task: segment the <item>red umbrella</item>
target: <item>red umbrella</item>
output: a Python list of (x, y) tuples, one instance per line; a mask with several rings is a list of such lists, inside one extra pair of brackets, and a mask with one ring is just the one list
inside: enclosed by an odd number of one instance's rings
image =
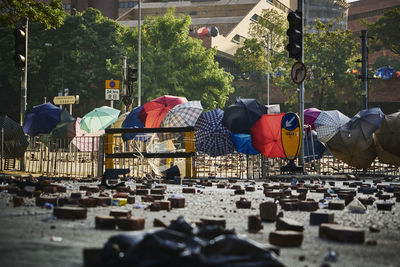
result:
[(285, 158), (281, 140), (281, 123), (284, 113), (279, 114), (265, 114), (252, 126), (250, 130), (252, 139), (252, 143), (253, 147), (259, 151), (268, 158)]
[(181, 97), (165, 95), (144, 104), (142, 109), (139, 111), (138, 118), (142, 121), (146, 128), (158, 128), (166, 115), (174, 106), (187, 102), (187, 100), (185, 97)]

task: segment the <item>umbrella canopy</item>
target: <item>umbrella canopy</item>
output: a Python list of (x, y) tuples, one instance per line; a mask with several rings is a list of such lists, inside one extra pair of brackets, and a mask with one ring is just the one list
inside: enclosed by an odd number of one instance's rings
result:
[(231, 132), (229, 132), (230, 135), (235, 149), (237, 152), (250, 155), (255, 155), (260, 153), (259, 151), (255, 149), (252, 145), (251, 139), (251, 135), (249, 134), (234, 134)]
[(380, 161), (384, 163), (393, 164), (397, 166), (400, 165), (398, 158), (400, 158), (400, 112), (390, 114), (385, 116), (379, 128), (375, 131), (374, 136), (374, 141), (379, 144), (377, 146), (378, 150), (378, 157)]
[(227, 107), (224, 113), (222, 124), (226, 127), (233, 133), (239, 133), (250, 134), (250, 129), (263, 115), (267, 113), (267, 109), (264, 105), (260, 104), (257, 100), (253, 99), (238, 98), (235, 103)]
[(315, 121), (314, 122), (315, 127), (317, 134), (317, 136), (320, 141), (325, 143), (329, 141), (338, 131), (340, 127), (347, 123), (347, 122), (351, 119), (339, 111), (337, 110), (331, 110), (329, 111), (322, 111)]
[(72, 122), (76, 120), (75, 119), (66, 109), (62, 109), (60, 116), (60, 123), (68, 122)]
[(139, 112), (138, 117), (142, 122), (146, 128), (158, 128), (166, 115), (171, 109), (177, 105), (187, 102), (187, 100), (185, 97), (181, 97), (165, 95), (144, 104), (142, 109)]
[[(193, 126), (195, 125), (203, 110), (203, 108), (200, 101), (190, 101), (175, 106), (169, 111), (161, 122), (160, 127), (166, 128), (175, 127), (182, 127)], [(168, 133), (161, 133), (158, 135), (161, 141), (162, 140), (175, 138), (180, 135), (178, 133), (174, 134)]]
[(95, 132), (89, 133), (81, 129), (81, 118), (77, 118), (75, 123), (77, 124), (75, 125), (76, 131), (76, 136), (72, 139), (72, 143), (81, 151), (86, 151), (90, 152), (94, 151), (98, 151), (99, 147), (99, 137), (105, 133), (105, 132), (106, 131), (102, 130)]
[(372, 138), (365, 138), (360, 127), (351, 129), (349, 127), (349, 122), (338, 129), (337, 133), (326, 143), (327, 146), (335, 158), (339, 159), (351, 166), (358, 168), (368, 168), (375, 159), (377, 155), (376, 149)]
[(309, 161), (322, 158), (324, 153), (326, 150), (326, 148), (324, 144), (318, 140), (316, 131), (312, 130), (308, 132), (303, 136), (304, 152), (304, 158), (305, 162), (309, 162)]
[[(139, 113), (143, 106), (142, 104), (141, 106), (137, 107), (131, 111), (125, 119), (122, 124), (122, 128), (142, 128), (145, 126), (144, 125), (140, 120), (138, 117), (138, 113)], [(138, 134), (133, 133), (125, 134), (125, 132), (122, 136), (123, 141), (127, 141), (132, 139)]]
[(270, 158), (285, 158), (281, 140), (281, 123), (284, 113), (279, 114), (266, 114), (261, 117), (251, 128), (251, 135), (253, 147), (262, 153), (265, 157)]
[[(314, 123), (315, 121), (318, 117), (322, 111), (316, 108), (308, 108), (304, 110), (304, 124), (312, 126), (311, 127), (311, 129), (315, 130), (315, 126)], [(308, 129), (307, 127), (306, 129)]]
[(363, 134), (366, 139), (371, 138), (373, 133), (379, 128), (383, 120), (385, 115), (381, 110), (380, 108), (369, 108), (371, 109), (366, 109), (362, 110), (355, 115), (350, 121), (349, 124), (349, 128), (351, 129), (355, 128), (360, 127)]
[(60, 122), (60, 118), (61, 110), (56, 106), (49, 102), (35, 106), (32, 109), (26, 116), (24, 122), (24, 126), (23, 128), (25, 133), (29, 134), (31, 136), (35, 136), (39, 134), (45, 134), (50, 133), (53, 128)]
[(233, 144), (228, 131), (221, 123), (223, 116), (224, 112), (220, 109), (216, 109), (204, 113), (200, 116), (195, 125), (195, 142), (196, 150), (207, 154), (211, 156), (220, 156), (232, 153), (234, 150)]
[(71, 122), (65, 122), (57, 124), (57, 126), (52, 130), (50, 134), (52, 138), (65, 139), (67, 139), (69, 143), (76, 135), (76, 124), (75, 120)]
[(374, 78), (381, 78), (385, 80), (389, 80), (395, 72), (395, 69), (389, 66), (387, 67), (381, 67), (376, 70), (374, 76)]
[(80, 129), (81, 129), (89, 133), (95, 132), (106, 129), (110, 125), (118, 120), (118, 116), (120, 112), (119, 110), (107, 106), (103, 106), (99, 108), (96, 108), (90, 112), (85, 115), (82, 119), (80, 125)]
[(115, 122), (109, 127), (112, 128), (122, 128), (122, 125), (125, 120), (129, 114), (129, 112), (126, 112), (120, 115), (119, 116), (116, 122)]
[[(29, 144), (22, 128), (19, 124), (7, 116), (0, 116), (0, 132), (2, 127), (4, 130), (4, 158), (16, 158), (23, 157), (26, 150)], [(0, 139), (1, 137), (1, 131), (0, 133)], [(1, 138), (0, 141), (1, 144)]]

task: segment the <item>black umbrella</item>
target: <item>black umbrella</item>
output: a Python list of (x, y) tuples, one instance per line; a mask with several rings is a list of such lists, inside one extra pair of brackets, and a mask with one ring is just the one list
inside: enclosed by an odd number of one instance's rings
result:
[[(0, 119), (0, 132), (2, 127), (4, 130), (4, 158), (18, 158), (23, 156), (29, 144), (25, 135), (22, 127), (16, 122), (7, 116), (2, 116)], [(1, 132), (0, 137), (1, 139)]]
[(235, 103), (227, 107), (224, 113), (224, 116), (222, 120), (222, 124), (229, 129), (232, 133), (236, 134), (237, 133), (250, 134), (250, 129), (262, 116), (262, 115), (267, 113), (266, 107), (258, 102), (257, 100), (253, 99), (238, 98)]
[(379, 127), (374, 134), (374, 139), (376, 144), (378, 148), (378, 157), (381, 162), (395, 165), (400, 167), (400, 112), (399, 112), (388, 115), (385, 115), (384, 119)]
[(335, 158), (339, 159), (351, 166), (358, 168), (368, 168), (375, 159), (377, 155), (376, 148), (372, 138), (365, 138), (365, 137), (360, 126), (352, 129), (349, 128), (349, 123), (348, 123), (338, 129), (338, 131), (326, 144), (328, 148), (331, 152)]

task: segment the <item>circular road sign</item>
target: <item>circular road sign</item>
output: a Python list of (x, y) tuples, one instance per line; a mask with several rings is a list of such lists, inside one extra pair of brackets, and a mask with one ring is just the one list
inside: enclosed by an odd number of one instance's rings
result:
[(297, 114), (289, 112), (284, 115), (282, 119), (282, 127), (287, 130), (290, 131), (291, 131), (298, 127), (299, 125), (299, 119)]
[(294, 63), (291, 70), (291, 78), (293, 82), (297, 84), (301, 84), (304, 80), (306, 76), (306, 68), (304, 64), (302, 62), (298, 61)]
[(115, 81), (110, 81), (110, 83), (109, 83), (111, 88), (114, 88), (116, 84)]

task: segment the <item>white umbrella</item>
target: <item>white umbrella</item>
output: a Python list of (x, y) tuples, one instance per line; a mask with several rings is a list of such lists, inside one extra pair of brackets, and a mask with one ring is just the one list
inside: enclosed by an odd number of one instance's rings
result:
[(315, 121), (314, 120), (315, 129), (316, 127), (317, 136), (318, 140), (324, 143), (327, 143), (339, 130), (339, 128), (346, 124), (351, 119), (339, 111), (337, 110), (331, 110), (329, 111), (322, 111)]

